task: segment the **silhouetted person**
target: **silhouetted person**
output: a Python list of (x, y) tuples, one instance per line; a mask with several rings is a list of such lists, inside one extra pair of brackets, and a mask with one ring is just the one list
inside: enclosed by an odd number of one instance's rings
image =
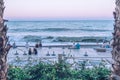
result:
[(28, 53), (30, 56), (32, 53), (32, 51), (30, 47)]
[(36, 56), (38, 53), (36, 48), (34, 48), (33, 51), (33, 52)]
[(38, 48), (39, 46), (39, 44), (37, 42), (35, 45), (35, 48)]
[(40, 40), (40, 43), (37, 45), (40, 47), (42, 47), (42, 44)]

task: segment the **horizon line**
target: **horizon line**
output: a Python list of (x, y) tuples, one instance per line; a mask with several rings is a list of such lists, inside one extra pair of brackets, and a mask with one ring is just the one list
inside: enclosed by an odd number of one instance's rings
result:
[(64, 20), (66, 19), (61, 20), (63, 19), (59, 20), (59, 19), (54, 20), (50, 19), (52, 20), (8, 20), (8, 22), (17, 21), (22, 21), (20, 22), (25, 21), (36, 21), (34, 22), (41, 21), (113, 21), (115, 19), (78, 19), (80, 20), (76, 19), (75, 20), (69, 19)]

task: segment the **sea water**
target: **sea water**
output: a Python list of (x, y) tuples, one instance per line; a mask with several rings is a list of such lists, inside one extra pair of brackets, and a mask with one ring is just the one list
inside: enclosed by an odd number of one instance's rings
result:
[(39, 41), (42, 41), (42, 43), (67, 43), (75, 41), (76, 42), (96, 42), (97, 40), (99, 41), (103, 39), (108, 39), (109, 41), (112, 37), (113, 27), (113, 23), (115, 23), (111, 20), (81, 20), (77, 21), (12, 21), (6, 22), (6, 23), (8, 27), (8, 31), (7, 35), (9, 36), (9, 40), (10, 42), (14, 42), (22, 44), (25, 44), (25, 42), (35, 43)]

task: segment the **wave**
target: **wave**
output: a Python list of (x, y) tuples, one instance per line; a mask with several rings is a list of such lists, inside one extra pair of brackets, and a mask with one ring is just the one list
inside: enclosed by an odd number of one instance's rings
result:
[(107, 42), (108, 41), (112, 38), (111, 37), (107, 37), (107, 38), (105, 37), (92, 37), (94, 36), (88, 37), (58, 37), (48, 36), (44, 37), (40, 36), (33, 36), (29, 35), (27, 36), (26, 36), (22, 39), (25, 40), (27, 42), (37, 42), (41, 40), (43, 41), (43, 42), (47, 40), (51, 42), (103, 42), (105, 39), (106, 38)]
[[(104, 41), (106, 37), (95, 37), (92, 36), (88, 37), (57, 37), (56, 40), (53, 41), (64, 42), (103, 42)], [(112, 37), (109, 37), (105, 40), (109, 41), (111, 38)]]
[(68, 31), (72, 29), (64, 28), (47, 28), (45, 29), (41, 29), (44, 31)]
[(99, 29), (80, 29), (78, 30), (85, 31), (89, 31), (100, 32), (111, 31), (113, 30), (109, 30)]
[(8, 31), (15, 32), (40, 32), (42, 30), (40, 29), (11, 29)]
[(85, 27), (93, 27), (91, 26), (82, 26)]
[(49, 40), (55, 38), (51, 36), (44, 37), (40, 36), (36, 36), (28, 35), (24, 37), (23, 36), (23, 40), (26, 42), (37, 42), (42, 40), (49, 39)]
[(8, 31), (15, 32), (34, 32), (47, 31), (70, 31), (72, 29), (64, 28), (46, 28), (44, 29), (11, 29)]
[(43, 31), (52, 32), (57, 32), (60, 31), (58, 32), (63, 31), (89, 31), (100, 32), (104, 32), (111, 31), (113, 30), (109, 30), (99, 29), (75, 29), (61, 28), (47, 28), (43, 29), (11, 29), (8, 31), (13, 32), (39, 32)]

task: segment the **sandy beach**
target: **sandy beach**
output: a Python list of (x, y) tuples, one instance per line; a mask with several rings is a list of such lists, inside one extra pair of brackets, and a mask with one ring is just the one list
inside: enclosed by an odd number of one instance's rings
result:
[[(39, 62), (39, 61), (50, 62), (57, 62), (58, 60), (58, 54), (64, 54), (64, 58), (67, 58), (67, 62), (71, 63), (73, 62), (73, 58), (76, 62), (83, 60), (95, 60), (93, 61), (100, 60), (98, 61), (103, 60), (107, 60), (111, 61), (112, 59), (110, 50), (108, 50), (105, 52), (96, 52), (98, 51), (94, 50), (94, 47), (100, 47), (98, 46), (94, 44), (94, 45), (89, 44), (85, 45), (85, 44), (80, 46), (82, 47), (79, 49), (70, 49), (68, 48), (72, 45), (45, 45), (42, 47), (41, 48), (37, 48), (38, 53), (37, 55), (31, 54), (33, 55), (28, 55), (28, 49), (23, 46), (20, 46), (14, 49), (15, 48), (11, 48), (8, 55), (8, 64), (13, 64), (13, 63), (18, 61), (18, 60), (23, 62), (19, 64), (24, 66), (24, 62), (29, 61), (29, 60)], [(33, 49), (33, 46), (31, 46), (29, 47)], [(86, 52), (88, 56), (85, 56), (85, 54)], [(14, 65), (18, 65), (18, 64), (14, 64)], [(49, 56), (47, 55), (48, 53), (49, 55)]]

